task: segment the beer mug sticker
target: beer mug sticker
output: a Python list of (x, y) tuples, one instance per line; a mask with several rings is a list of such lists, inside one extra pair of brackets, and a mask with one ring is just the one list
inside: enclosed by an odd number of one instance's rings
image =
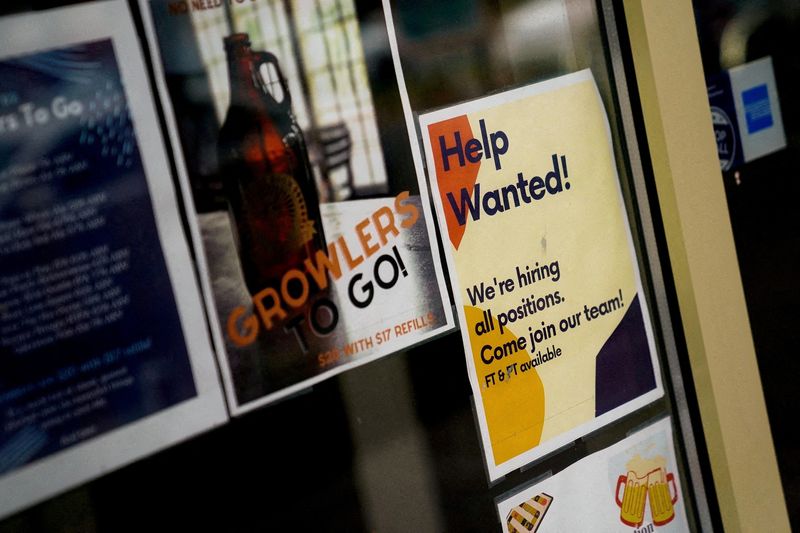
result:
[[(399, 90), (394, 80), (374, 79), (380, 69), (368, 68), (360, 27), (362, 13), (352, 0), (337, 3), (341, 18), (332, 21), (310, 3), (299, 3), (291, 10), (275, 9), (270, 1), (202, 3), (140, 0), (184, 194), (216, 344), (231, 411), (236, 415), (284, 397), (345, 370), (422, 341), (453, 327), (426, 190), (418, 187), (409, 139), (380, 128), (403, 114)], [(348, 57), (323, 52), (309, 44), (324, 25), (325, 45)], [(392, 154), (392, 161), (384, 161), (384, 148)]]
[[(586, 457), (553, 476), (498, 503), (498, 511), (505, 531), (512, 533), (530, 531), (580, 531), (645, 533), (689, 531), (677, 468), (670, 418), (665, 418), (603, 450)], [(538, 502), (536, 508), (531, 507), (531, 500), (546, 502), (545, 508)]]
[(625, 524), (637, 528), (641, 526), (645, 519), (645, 507), (649, 501), (651, 520), (655, 526), (661, 526), (670, 522), (674, 517), (674, 506), (678, 498), (677, 488), (673, 472), (666, 473), (666, 462), (664, 456), (658, 456), (646, 458), (636, 455), (626, 464), (627, 474), (622, 474), (618, 477), (615, 493), (615, 500), (620, 509), (620, 520)]

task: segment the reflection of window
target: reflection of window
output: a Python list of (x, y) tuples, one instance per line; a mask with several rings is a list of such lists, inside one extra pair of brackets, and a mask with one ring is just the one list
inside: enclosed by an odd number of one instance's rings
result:
[(233, 4), (233, 18), (236, 30), (249, 33), (254, 50), (265, 50), (274, 54), (279, 60), (282, 71), (288, 82), (293, 102), (293, 109), (299, 124), (304, 129), (309, 129), (312, 125), (309, 117), (305, 94), (302, 88), (298, 64), (293, 53), (292, 39), (289, 28), (288, 19), (284, 3), (280, 0), (260, 0), (254, 3)]
[[(223, 119), (229, 102), (227, 74), (223, 37), (235, 31), (248, 33), (254, 50), (268, 50), (277, 57), (291, 92), (294, 112), (301, 127), (315, 138), (317, 129), (344, 125), (349, 134), (352, 145), (351, 154), (352, 184), (355, 188), (382, 185), (387, 181), (374, 108), (368, 82), (363, 48), (353, 0), (258, 0), (253, 2), (231, 4), (229, 13), (222, 9), (192, 12), (192, 21), (196, 31), (198, 45), (208, 72), (214, 104), (220, 123)], [(343, 176), (330, 176), (334, 183), (349, 179)]]
[(296, 24), (300, 40), (314, 113), (320, 126), (343, 122), (349, 127), (353, 148), (352, 157), (356, 186), (385, 182), (384, 164), (380, 147), (375, 115), (370, 92), (357, 18), (352, 0), (314, 0), (314, 10), (301, 8), (301, 4), (307, 6), (310, 2), (295, 0)]
[(207, 72), (211, 93), (219, 121), (223, 121), (228, 102), (228, 76), (226, 60), (223, 44), (223, 38), (231, 33), (223, 10), (219, 9), (195, 11), (191, 11), (192, 24), (194, 28), (198, 47)]

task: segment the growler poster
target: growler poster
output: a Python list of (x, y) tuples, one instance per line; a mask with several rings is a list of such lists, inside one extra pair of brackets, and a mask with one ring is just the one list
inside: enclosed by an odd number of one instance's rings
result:
[[(194, 206), (191, 220), (200, 256), (220, 359), (232, 412), (239, 413), (286, 396), (337, 373), (427, 339), (453, 326), (441, 272), (428, 198), (418, 185), (381, 9), (365, 10), (351, 1), (323, 2), (207, 2), (150, 0), (141, 2), (188, 202)], [(369, 19), (369, 47), (365, 45), (364, 21)]]
[(665, 418), (609, 447), (582, 459), (558, 473), (499, 502), (498, 511), (503, 531), (514, 533), (577, 531), (632, 533), (684, 532), (690, 530), (685, 509), (685, 499), (677, 466), (670, 418)]
[(227, 416), (186, 241), (181, 226), (165, 151), (159, 138), (156, 116), (130, 15), (124, 2), (108, 3), (1, 19), (0, 30), (5, 42), (0, 61), (0, 494), (1, 516), (227, 420)]
[(445, 247), (454, 293), (490, 478), (496, 478), (658, 398), (662, 393), (649, 316), (643, 294), (614, 162), (607, 119), (593, 78), (589, 70), (421, 115), (420, 122), (434, 198), (446, 242)]

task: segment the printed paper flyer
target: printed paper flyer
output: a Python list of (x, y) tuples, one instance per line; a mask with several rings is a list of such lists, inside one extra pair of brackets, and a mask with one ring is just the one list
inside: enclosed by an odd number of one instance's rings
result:
[(658, 398), (662, 392), (649, 316), (644, 299), (617, 176), (606, 116), (593, 77), (589, 70), (443, 109), (419, 117), (438, 218), (448, 239), (445, 246), (490, 477), (496, 478)]
[[(0, 31), (6, 41), (0, 61), (0, 468), (1, 514), (226, 420), (226, 416), (192, 268), (178, 216), (168, 168), (130, 18), (125, 3), (113, 3), (1, 20)], [(76, 21), (97, 23), (96, 29), (71, 36)]]
[(153, 0), (141, 2), (181, 169), (185, 196), (190, 197), (196, 214), (192, 221), (206, 283), (220, 359), (233, 413), (240, 413), (283, 397), (347, 369), (427, 339), (453, 326), (440, 266), (426, 191), (418, 187), (396, 80), (381, 69), (390, 56), (385, 25), (370, 23), (372, 46), (367, 54), (362, 31), (364, 19), (383, 21), (380, 7), (359, 9), (350, 0), (325, 5), (296, 1), (278, 9), (269, 1), (202, 3)]
[(685, 500), (677, 467), (670, 418), (665, 418), (606, 449), (588, 456), (549, 478), (499, 502), (498, 507), (502, 530), (511, 533), (580, 531), (632, 533), (683, 532), (690, 530), (685, 509)]

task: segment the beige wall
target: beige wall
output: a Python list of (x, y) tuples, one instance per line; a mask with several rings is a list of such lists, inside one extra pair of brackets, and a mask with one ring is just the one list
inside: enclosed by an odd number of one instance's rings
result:
[(713, 134), (692, 9), (690, 0), (623, 0), (658, 195), (698, 399), (720, 510), (726, 531), (790, 531), (754, 351)]

